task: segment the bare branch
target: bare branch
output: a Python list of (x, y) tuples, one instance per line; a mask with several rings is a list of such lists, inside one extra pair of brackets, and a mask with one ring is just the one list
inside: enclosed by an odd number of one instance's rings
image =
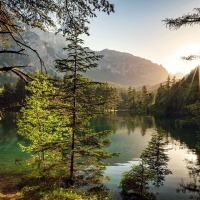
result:
[(22, 45), (23, 46), (31, 50), (36, 54), (40, 61), (41, 67), (41, 73), (43, 70), (42, 71), (43, 67), (45, 69), (45, 73), (47, 73), (43, 60), (42, 60), (37, 51), (32, 48), (24, 43), (23, 43), (17, 39), (15, 37), (12, 32), (10, 28), (6, 23), (5, 26), (7, 29), (7, 30), (11, 32), (10, 35), (17, 45), (22, 49)]
[[(24, 49), (22, 49), (18, 51), (6, 50), (2, 50), (1, 49), (0, 54), (5, 53), (11, 53), (23, 55), (28, 55), (23, 52), (24, 51), (26, 50)], [(21, 53), (22, 52), (24, 53)]]
[(33, 78), (19, 69), (20, 68), (13, 68), (11, 71), (22, 78), (25, 82), (28, 82), (27, 78), (31, 79), (32, 81), (33, 79)]
[(4, 67), (0, 68), (0, 74), (3, 73), (10, 71), (14, 73), (21, 78), (26, 82), (28, 82), (28, 78), (29, 79), (33, 80), (33, 78), (29, 75), (25, 73), (18, 68), (20, 68), (31, 67), (29, 66), (11, 66), (7, 67)]
[(19, 68), (32, 67), (30, 66), (24, 65), (26, 66), (12, 66), (4, 67), (0, 68), (0, 73), (8, 72), (9, 71), (13, 69), (14, 68)]

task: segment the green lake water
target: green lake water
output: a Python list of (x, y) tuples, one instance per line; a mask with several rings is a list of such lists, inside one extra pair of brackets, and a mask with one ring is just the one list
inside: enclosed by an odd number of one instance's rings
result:
[[(178, 192), (177, 189), (179, 188), (182, 181), (185, 183), (193, 182), (195, 177), (198, 182), (199, 178), (197, 173), (194, 177), (189, 177), (189, 171), (187, 167), (189, 162), (192, 163), (193, 168), (200, 168), (198, 164), (198, 157), (194, 150), (197, 140), (195, 130), (191, 129), (175, 129), (172, 119), (156, 118), (152, 116), (131, 116), (127, 113), (121, 112), (104, 116), (91, 120), (91, 127), (96, 131), (109, 130), (113, 130), (113, 134), (109, 136), (113, 142), (107, 150), (110, 152), (121, 152), (120, 157), (110, 160), (109, 159), (110, 164), (104, 174), (111, 176), (111, 181), (105, 183), (110, 189), (115, 200), (120, 200), (120, 191), (117, 187), (121, 178), (122, 173), (125, 171), (130, 170), (131, 165), (135, 165), (139, 163), (138, 159), (143, 150), (146, 148), (148, 143), (151, 139), (151, 135), (155, 130), (156, 127), (162, 127), (168, 134), (168, 146), (165, 148), (170, 148), (167, 152), (171, 160), (168, 163), (168, 167), (173, 173), (167, 176), (163, 186), (157, 188), (152, 185), (149, 187), (151, 192), (158, 193), (157, 198), (159, 200), (181, 200), (190, 199), (191, 194), (196, 197), (196, 199), (200, 198), (196, 192)], [(25, 159), (29, 156), (21, 151), (16, 142), (26, 143), (22, 137), (16, 135), (16, 126), (14, 120), (15, 117), (11, 114), (8, 114), (4, 120), (0, 121), (0, 166), (7, 164), (15, 166), (15, 159)]]

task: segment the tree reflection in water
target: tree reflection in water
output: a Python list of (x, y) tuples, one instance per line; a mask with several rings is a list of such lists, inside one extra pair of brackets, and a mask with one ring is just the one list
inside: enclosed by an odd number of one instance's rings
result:
[(191, 182), (184, 182), (184, 180), (182, 179), (177, 190), (178, 193), (182, 192), (183, 193), (188, 194), (189, 192), (190, 196), (190, 199), (199, 200), (200, 200), (200, 164), (199, 160), (192, 161), (188, 159), (185, 159), (185, 160), (187, 164), (188, 174), (191, 180), (189, 181)]
[(120, 194), (122, 199), (125, 200), (139, 199), (146, 200), (152, 200), (156, 199), (156, 196), (148, 191), (149, 187), (149, 182), (153, 180), (156, 174), (156, 171), (148, 168), (144, 163), (142, 159), (138, 165), (130, 167), (133, 168), (129, 171), (122, 174), (122, 178), (120, 182), (120, 186), (119, 186), (122, 190), (122, 192)]
[(147, 147), (140, 156), (141, 160), (140, 164), (136, 166), (132, 166), (132, 169), (128, 172), (124, 172), (120, 184), (121, 189), (122, 187), (121, 197), (123, 200), (140, 199), (156, 199), (156, 196), (148, 191), (149, 186), (148, 185), (150, 181), (155, 187), (159, 187), (163, 185), (165, 180), (166, 175), (172, 174), (172, 172), (168, 169), (168, 165), (169, 157), (166, 152), (169, 150), (166, 146), (168, 142), (166, 138), (166, 132), (159, 127), (153, 135)]
[(156, 185), (154, 186), (159, 187), (163, 185), (165, 180), (165, 176), (173, 173), (168, 169), (168, 165), (169, 157), (166, 152), (170, 149), (165, 148), (168, 143), (169, 142), (165, 139), (166, 133), (163, 129), (159, 128), (157, 128), (155, 133), (153, 133), (152, 137), (147, 147), (143, 152), (141, 155), (141, 157), (151, 170), (152, 169), (156, 171), (155, 179), (153, 181), (153, 185)]

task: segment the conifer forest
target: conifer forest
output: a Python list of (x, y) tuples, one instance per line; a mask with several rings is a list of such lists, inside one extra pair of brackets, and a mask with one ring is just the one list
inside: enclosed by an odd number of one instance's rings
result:
[[(177, 74), (168, 72), (167, 64), (159, 65), (149, 60), (151, 54), (155, 52), (157, 57), (162, 58), (162, 49), (175, 47), (176, 43), (170, 41), (177, 34), (177, 46), (181, 44), (181, 34), (186, 34), (184, 41), (189, 43), (191, 38), (195, 39), (200, 23), (200, 8), (194, 8), (189, 14), (184, 14), (185, 10), (197, 4), (195, 0), (185, 4), (179, 0), (170, 5), (163, 3), (150, 3), (145, 0), (139, 2), (103, 0), (0, 0), (0, 199), (27, 200), (133, 200), (162, 200), (166, 199), (179, 200), (200, 199), (200, 65), (196, 65), (181, 77)], [(109, 45), (113, 45), (126, 46), (128, 52), (132, 52), (129, 48), (135, 48), (135, 57), (131, 54), (107, 49), (100, 51), (102, 45)], [(146, 27), (151, 31), (158, 20), (161, 31), (157, 30), (156, 37), (167, 37), (168, 41), (159, 43), (160, 40), (139, 27)], [(178, 58), (184, 62), (199, 62), (198, 51)], [(138, 53), (140, 48), (136, 41), (131, 43), (130, 36), (122, 35), (128, 31), (133, 31), (131, 27), (135, 27), (131, 37), (141, 37), (142, 51), (144, 55)], [(147, 39), (154, 41), (154, 45), (149, 48)], [(150, 11), (149, 19), (158, 19), (145, 24)], [(183, 12), (176, 12), (175, 7), (181, 7)], [(153, 9), (161, 8), (163, 13), (158, 12)], [(195, 34), (190, 37), (190, 28)], [(167, 54), (175, 52), (172, 48)], [(162, 30), (164, 36), (158, 36)], [(136, 16), (136, 17), (131, 19), (127, 16)], [(145, 54), (147, 48), (150, 54)], [(147, 40), (142, 41), (143, 35)], [(154, 46), (160, 50), (155, 51)], [(92, 49), (96, 44), (96, 50)]]

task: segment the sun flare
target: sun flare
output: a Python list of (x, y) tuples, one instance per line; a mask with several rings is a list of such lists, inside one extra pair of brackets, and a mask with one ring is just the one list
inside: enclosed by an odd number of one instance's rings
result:
[(174, 49), (174, 50), (171, 54), (166, 57), (163, 63), (164, 67), (165, 67), (169, 70), (168, 71), (175, 74), (177, 72), (181, 72), (188, 73), (193, 69), (200, 64), (200, 59), (193, 60), (191, 61), (183, 60), (182, 57), (186, 57), (191, 55), (200, 56), (200, 44), (191, 43), (187, 43), (189, 44), (182, 45)]

